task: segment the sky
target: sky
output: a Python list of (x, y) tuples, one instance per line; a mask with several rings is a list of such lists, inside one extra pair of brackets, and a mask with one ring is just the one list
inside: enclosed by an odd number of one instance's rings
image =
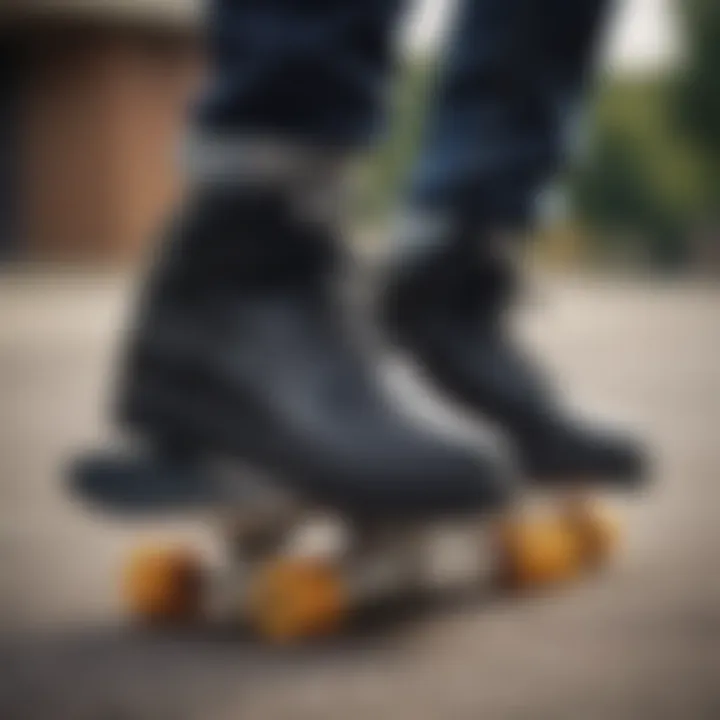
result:
[[(610, 67), (625, 72), (645, 72), (652, 71), (672, 63), (678, 57), (679, 49), (678, 24), (673, 12), (673, 0), (615, 0), (616, 8), (610, 25), (607, 29), (606, 60)], [(442, 35), (443, 27), (450, 18), (456, 0), (416, 0), (407, 22), (406, 41), (410, 48), (421, 51), (433, 47)]]

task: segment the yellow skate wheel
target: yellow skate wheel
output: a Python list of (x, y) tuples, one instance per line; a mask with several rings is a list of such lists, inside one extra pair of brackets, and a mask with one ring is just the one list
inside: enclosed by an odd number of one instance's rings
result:
[(506, 521), (499, 530), (499, 578), (502, 585), (517, 590), (527, 590), (559, 583), (571, 578), (578, 574), (582, 567), (582, 557), (581, 546), (577, 534), (572, 532), (567, 525), (550, 516), (548, 517), (517, 517)]
[(125, 604), (131, 616), (143, 621), (160, 624), (190, 622), (198, 618), (201, 612), (203, 580), (202, 564), (196, 554), (184, 547), (139, 547), (130, 556), (124, 568), (122, 587)]
[(260, 636), (273, 642), (286, 643), (327, 635), (339, 630), (347, 616), (349, 600), (345, 587), (337, 571), (331, 564), (314, 559), (302, 558), (274, 559), (258, 569), (248, 588), (246, 612), (250, 625)]
[(620, 541), (620, 525), (618, 519), (607, 505), (597, 500), (586, 500), (570, 503), (565, 511), (564, 518), (566, 523), (578, 537), (581, 546), (583, 562), (587, 567), (597, 567), (608, 561), (617, 549)]

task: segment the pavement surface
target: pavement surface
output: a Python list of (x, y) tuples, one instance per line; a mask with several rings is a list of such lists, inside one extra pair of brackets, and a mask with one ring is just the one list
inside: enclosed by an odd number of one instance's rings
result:
[[(610, 570), (586, 582), (535, 598), (475, 598), (377, 630), (297, 649), (268, 648), (229, 632), (151, 635), (124, 624), (115, 585), (118, 564), (138, 534), (175, 534), (209, 545), (208, 529), (181, 522), (161, 527), (131, 526), (89, 514), (63, 493), (60, 467), (76, 449), (100, 442), (110, 433), (102, 419), (120, 324), (127, 308), (130, 282), (120, 277), (33, 274), (0, 277), (0, 717), (102, 720), (338, 718), (446, 719), (699, 719), (720, 717), (720, 287), (703, 285), (585, 280), (543, 282), (523, 325), (528, 338), (572, 391), (574, 403), (633, 425), (655, 452), (655, 480), (647, 494), (626, 507), (626, 549)], [(408, 397), (420, 407), (426, 398), (415, 388)]]

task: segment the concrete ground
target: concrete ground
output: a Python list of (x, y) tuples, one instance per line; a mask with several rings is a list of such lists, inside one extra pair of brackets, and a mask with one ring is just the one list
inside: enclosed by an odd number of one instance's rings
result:
[[(655, 482), (647, 495), (628, 507), (625, 551), (608, 573), (541, 598), (476, 601), (453, 606), (377, 632), (292, 650), (262, 647), (244, 638), (221, 633), (175, 637), (151, 636), (123, 626), (113, 581), (119, 561), (138, 533), (170, 532), (171, 528), (130, 527), (89, 514), (62, 493), (60, 467), (75, 449), (100, 441), (108, 432), (101, 420), (118, 326), (126, 305), (128, 283), (120, 278), (33, 275), (0, 278), (0, 714), (1, 718), (160, 719), (320, 718), (465, 719), (699, 719), (720, 717), (720, 484), (720, 287), (579, 281), (548, 283), (526, 323), (527, 332), (581, 404), (626, 421), (647, 437), (656, 454)], [(182, 523), (172, 530), (207, 544), (206, 530)]]

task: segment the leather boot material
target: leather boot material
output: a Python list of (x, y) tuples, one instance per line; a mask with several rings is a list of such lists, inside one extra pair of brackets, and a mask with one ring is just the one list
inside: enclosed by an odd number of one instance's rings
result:
[(131, 335), (119, 401), (121, 421), (139, 436), (237, 458), (315, 501), (362, 515), (402, 516), (485, 511), (505, 504), (513, 492), (512, 476), (505, 463), (465, 445), (439, 437), (402, 414), (385, 395), (362, 348), (358, 346), (335, 288), (337, 267), (342, 262), (332, 228), (298, 209), (283, 191), (271, 188), (209, 188), (195, 197), (175, 223), (150, 274), (136, 326)]
[(430, 246), (397, 258), (387, 271), (379, 305), (381, 321), (397, 343), (411, 353), (430, 378), (453, 399), (496, 423), (509, 435), (518, 454), (522, 471), (539, 482), (564, 484), (587, 480), (622, 486), (634, 485), (643, 475), (644, 454), (638, 443), (627, 435), (575, 418), (562, 404), (554, 388), (531, 357), (522, 350), (511, 335), (507, 316), (520, 289), (518, 272), (509, 255), (488, 242), (480, 245), (466, 234), (449, 243)]

